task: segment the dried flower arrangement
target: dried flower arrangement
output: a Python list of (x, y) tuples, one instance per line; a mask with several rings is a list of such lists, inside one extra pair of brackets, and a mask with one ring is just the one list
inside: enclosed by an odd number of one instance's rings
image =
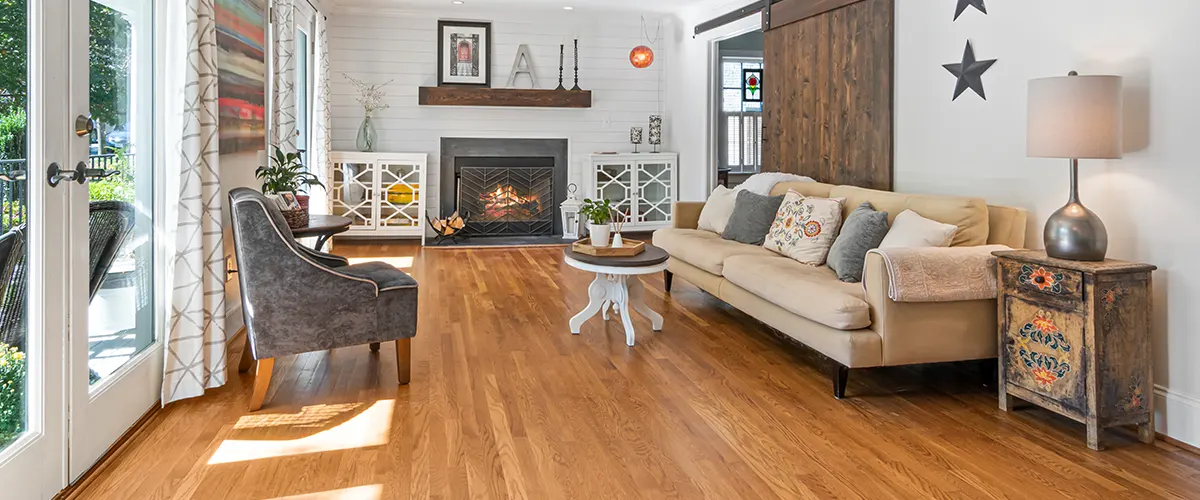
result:
[(368, 84), (365, 82), (354, 78), (343, 72), (343, 76), (357, 88), (360, 94), (357, 100), (363, 107), (367, 116), (371, 116), (376, 111), (387, 109), (391, 107), (383, 101), (387, 94), (382, 89), (393, 81), (393, 79), (381, 84)]

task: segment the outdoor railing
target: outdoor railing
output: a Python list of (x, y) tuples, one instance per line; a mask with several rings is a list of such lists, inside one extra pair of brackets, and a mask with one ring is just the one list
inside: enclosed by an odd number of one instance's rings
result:
[[(25, 222), (28, 215), (27, 202), (27, 186), (28, 172), (26, 159), (0, 160), (0, 178), (6, 177), (12, 180), (0, 180), (0, 234), (16, 226)], [(89, 160), (90, 168), (109, 170), (116, 168), (121, 160), (117, 154), (103, 154), (101, 155), (91, 155)], [(127, 159), (133, 155), (126, 155)]]

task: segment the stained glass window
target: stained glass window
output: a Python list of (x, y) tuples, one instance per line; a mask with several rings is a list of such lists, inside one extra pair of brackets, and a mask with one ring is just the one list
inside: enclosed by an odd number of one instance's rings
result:
[(762, 86), (763, 70), (760, 68), (744, 68), (742, 71), (742, 79), (743, 101), (748, 102), (762, 102)]

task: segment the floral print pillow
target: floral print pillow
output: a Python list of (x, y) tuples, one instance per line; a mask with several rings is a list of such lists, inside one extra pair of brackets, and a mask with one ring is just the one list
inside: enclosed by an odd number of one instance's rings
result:
[(824, 198), (806, 197), (795, 191), (789, 190), (779, 208), (765, 240), (764, 247), (803, 263), (816, 266), (824, 264), (830, 248), (836, 239), (842, 222), (842, 208), (845, 198)]

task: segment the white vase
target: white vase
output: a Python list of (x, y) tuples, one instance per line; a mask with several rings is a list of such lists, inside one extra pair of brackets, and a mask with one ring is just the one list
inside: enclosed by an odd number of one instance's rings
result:
[(589, 223), (588, 227), (592, 246), (597, 247), (605, 247), (609, 245), (610, 228), (609, 224), (595, 224)]
[(621, 233), (618, 232), (613, 235), (611, 247), (614, 248), (623, 248), (623, 241)]

